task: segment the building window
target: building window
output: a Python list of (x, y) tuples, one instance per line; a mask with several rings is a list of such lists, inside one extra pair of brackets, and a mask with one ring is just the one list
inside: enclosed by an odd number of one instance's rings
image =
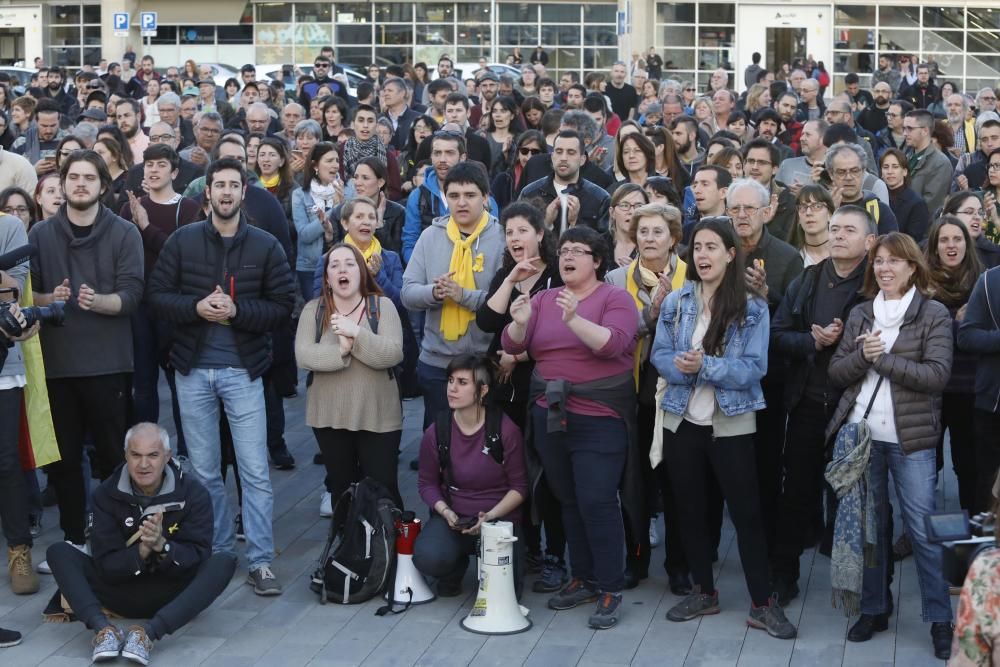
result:
[(735, 60), (735, 4), (730, 2), (670, 3), (659, 2), (656, 7), (654, 42), (664, 61), (663, 78), (694, 81), (699, 91), (707, 90), (712, 73), (719, 68), (726, 70), (729, 76), (729, 86), (733, 87)]
[(539, 5), (532, 3), (497, 3), (498, 12), (496, 61), (503, 62), (510, 56), (519, 53), (524, 64), (529, 63), (536, 46), (541, 45), (548, 56), (547, 70), (550, 78), (556, 79), (563, 71), (575, 71), (583, 77), (587, 72), (595, 70), (607, 71), (618, 58), (617, 51), (616, 16), (617, 3), (593, 3), (584, 5), (565, 3), (548, 3)]
[(43, 44), (46, 64), (69, 68), (77, 68), (84, 64), (97, 65), (101, 56), (100, 40), (101, 22), (101, 8), (99, 4), (88, 4), (74, 3), (49, 5), (45, 7), (46, 17)]

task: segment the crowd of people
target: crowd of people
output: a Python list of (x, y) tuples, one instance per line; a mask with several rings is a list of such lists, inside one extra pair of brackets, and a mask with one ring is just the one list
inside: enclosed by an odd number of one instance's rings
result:
[[(604, 72), (550, 74), (540, 46), (515, 80), (482, 65), (463, 80), (446, 54), (435, 64), (373, 66), (354, 90), (327, 46), (309, 74), (263, 83), (251, 64), (222, 88), (194, 61), (158, 72), (152, 57), (76, 72), (69, 83), (61, 69), (41, 67), (25, 92), (0, 77), (0, 255), (31, 242), (34, 255), (0, 275), (6, 322), (7, 359), (0, 373), (0, 509), (14, 593), (40, 590), (31, 551), (47, 496), (57, 504), (62, 538), (36, 567), (60, 585), (45, 613), (80, 619), (95, 633), (93, 658), (148, 661), (153, 642), (179, 629), (219, 595), (236, 571), (236, 540), (246, 541), (247, 582), (259, 596), (281, 595), (284, 586), (274, 571), (272, 474), (297, 464), (286, 446), (283, 400), (305, 391), (306, 413), (326, 475), (318, 510), (324, 518), (353, 481), (373, 477), (403, 506), (398, 474), (405, 398), (423, 396), (423, 435), (413, 467), (429, 517), (412, 557), (442, 596), (459, 596), (482, 522), (510, 520), (519, 539), (514, 570), (557, 611), (592, 604), (589, 627), (605, 630), (626, 621), (623, 593), (649, 577), (652, 549), (663, 542), (674, 623), (720, 612), (713, 571), (727, 507), (751, 600), (746, 623), (780, 639), (797, 636), (782, 608), (799, 595), (799, 557), (812, 547), (829, 556), (834, 603), (854, 617), (847, 639), (863, 643), (890, 625), (894, 562), (913, 555), (934, 654), (957, 664), (991, 664), (996, 610), (977, 582), (1000, 576), (1000, 555), (982, 556), (962, 594), (956, 628), (939, 545), (929, 541), (924, 519), (935, 507), (947, 436), (961, 507), (971, 514), (992, 509), (1000, 451), (1000, 324), (992, 303), (1000, 286), (1000, 122), (994, 89), (964, 92), (926, 65), (886, 53), (868, 82), (851, 73), (832, 97), (824, 68), (762, 67), (758, 53), (739, 86), (721, 69), (701, 92), (693, 82), (674, 80), (655, 51)], [(19, 447), (40, 447), (48, 438), (60, 455), (39, 474), (21, 471)], [(62, 305), (65, 322), (29, 325), (20, 307)], [(158, 425), (160, 372), (170, 388), (175, 441)], [(104, 611), (150, 620), (122, 631)], [(236, 513), (225, 488), (231, 466), (237, 489)], [(0, 629), (0, 646), (18, 642), (17, 633)], [(870, 438), (850, 440), (863, 420)], [(899, 501), (893, 525), (889, 479)]]

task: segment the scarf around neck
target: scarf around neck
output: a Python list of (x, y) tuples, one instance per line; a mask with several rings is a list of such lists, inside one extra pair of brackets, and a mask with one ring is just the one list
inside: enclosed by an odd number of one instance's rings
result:
[(321, 205), (324, 210), (332, 207), (335, 194), (335, 189), (332, 182), (327, 185), (321, 184), (319, 180), (315, 178), (311, 180), (309, 190), (312, 197), (317, 203)]
[(356, 248), (362, 252), (366, 264), (370, 262), (371, 257), (382, 252), (382, 247), (378, 239), (373, 235), (371, 238), (370, 243), (367, 249), (362, 250), (350, 234), (346, 234), (344, 238), (344, 242)]
[(353, 175), (357, 163), (366, 158), (371, 157), (378, 159), (383, 166), (388, 166), (386, 148), (382, 143), (378, 136), (372, 136), (369, 140), (363, 141), (355, 137), (348, 138), (344, 146), (344, 174), (349, 175)]
[[(463, 239), (459, 228), (453, 217), (449, 217), (446, 229), (448, 239), (454, 244), (449, 266), (449, 272), (456, 283), (465, 290), (476, 290), (475, 273), (483, 270), (483, 253), (480, 253), (473, 259), (473, 246), (491, 221), (489, 211), (484, 211), (474, 231)], [(440, 326), (444, 339), (450, 341), (457, 340), (467, 332), (469, 324), (475, 319), (475, 313), (451, 299), (446, 299), (443, 305)]]

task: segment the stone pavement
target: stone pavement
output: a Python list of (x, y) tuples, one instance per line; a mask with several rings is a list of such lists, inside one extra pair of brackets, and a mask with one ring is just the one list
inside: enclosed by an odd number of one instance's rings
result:
[[(904, 561), (893, 582), (896, 607), (889, 629), (863, 645), (845, 642), (848, 620), (830, 604), (829, 560), (809, 550), (802, 558), (802, 594), (785, 611), (800, 631), (796, 641), (779, 641), (744, 624), (749, 603), (732, 528), (727, 522), (716, 570), (723, 613), (680, 625), (665, 620), (665, 612), (678, 600), (667, 590), (665, 573), (656, 566), (638, 589), (625, 592), (625, 614), (619, 628), (596, 633), (586, 626), (589, 607), (557, 613), (546, 608), (545, 597), (526, 590), (522, 603), (531, 610), (532, 629), (510, 637), (486, 637), (465, 632), (459, 624), (473, 604), (473, 568), (469, 568), (463, 597), (444, 599), (389, 617), (374, 617), (380, 599), (358, 606), (320, 605), (307, 583), (326, 536), (327, 522), (317, 515), (324, 469), (311, 463), (316, 448), (311, 431), (304, 424), (304, 393), (285, 402), (287, 420), (286, 439), (299, 465), (291, 472), (271, 471), (275, 495), (274, 528), (278, 556), (273, 567), (286, 588), (282, 597), (256, 597), (245, 581), (245, 562), (219, 600), (180, 632), (157, 643), (152, 654), (153, 665), (244, 667), (251, 665), (294, 667), (386, 666), (531, 665), (554, 667), (562, 665), (817, 666), (871, 667), (941, 665), (932, 655), (928, 625), (921, 622), (919, 589), (912, 557)], [(0, 581), (0, 625), (24, 633), (22, 645), (0, 651), (0, 667), (90, 665), (92, 633), (79, 624), (43, 624), (40, 612), (56, 587), (50, 576), (42, 575), (42, 592), (26, 597), (12, 595), (6, 577)], [(399, 485), (408, 505), (423, 514), (416, 492), (416, 474), (406, 465), (418, 450), (422, 409), (420, 400), (406, 402)], [(61, 537), (56, 509), (46, 510), (43, 534), (33, 549), (35, 564), (43, 560), (45, 547)], [(957, 507), (955, 480), (948, 464), (939, 487), (939, 504)], [(173, 433), (168, 402), (162, 401), (163, 425)], [(653, 552), (653, 564), (663, 562), (662, 545)], [(160, 397), (170, 396), (162, 381)]]

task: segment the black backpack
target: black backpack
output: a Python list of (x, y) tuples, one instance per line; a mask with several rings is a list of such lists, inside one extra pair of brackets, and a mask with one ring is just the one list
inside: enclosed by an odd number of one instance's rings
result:
[(370, 478), (366, 478), (354, 484), (340, 496), (335, 505), (328, 539), (310, 583), (310, 589), (319, 594), (321, 605), (328, 600), (340, 604), (354, 604), (364, 602), (381, 593), (386, 587), (396, 558), (395, 543), (396, 536), (395, 521), (400, 512), (389, 491), (380, 483)]
[[(452, 480), (450, 466), (450, 446), (453, 411), (447, 408), (438, 413), (435, 423), (438, 459), (441, 476), (448, 488), (452, 486)], [(485, 444), (490, 456), (502, 467), (504, 458), (502, 436), (502, 421), (504, 413), (501, 408), (489, 404), (486, 409), (485, 432)]]

